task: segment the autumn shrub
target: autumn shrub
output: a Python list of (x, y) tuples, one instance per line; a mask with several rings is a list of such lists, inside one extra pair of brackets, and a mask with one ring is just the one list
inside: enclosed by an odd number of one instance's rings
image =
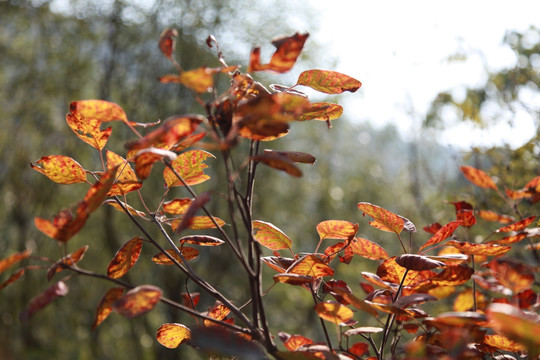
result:
[[(381, 231), (381, 237), (394, 237), (402, 252), (389, 254), (381, 244), (357, 236), (360, 224), (334, 218), (313, 225), (319, 237), (311, 249), (299, 249), (279, 227), (253, 213), (256, 174), (259, 166), (266, 166), (294, 177), (302, 177), (301, 164), (314, 164), (315, 157), (304, 152), (265, 150), (260, 147), (288, 134), (291, 121), (325, 121), (329, 125), (342, 114), (342, 107), (334, 103), (311, 103), (301, 87), (308, 87), (328, 95), (357, 91), (362, 83), (346, 75), (328, 70), (304, 70), (294, 85), (262, 85), (250, 75), (260, 71), (287, 73), (297, 61), (309, 34), (297, 34), (272, 41), (276, 49), (268, 63), (261, 62), (259, 47), (252, 50), (247, 72), (226, 63), (215, 37), (209, 36), (207, 46), (216, 50), (217, 67), (184, 70), (174, 57), (175, 30), (166, 29), (160, 37), (159, 47), (178, 73), (162, 76), (161, 83), (177, 83), (190, 89), (201, 107), (201, 114), (174, 115), (160, 123), (133, 123), (118, 104), (102, 100), (72, 101), (65, 122), (78, 138), (97, 150), (100, 160), (97, 170), (89, 170), (69, 156), (47, 155), (32, 163), (31, 167), (59, 184), (87, 183), (87, 194), (72, 207), (60, 211), (51, 219), (35, 217), (35, 227), (60, 244), (64, 255), (57, 260), (31, 256), (30, 250), (13, 254), (0, 261), (0, 273), (19, 262), (38, 262), (23, 266), (0, 284), (1, 289), (21, 278), (25, 272), (43, 270), (50, 285), (33, 298), (19, 317), (23, 322), (67, 292), (69, 281), (75, 276), (98, 278), (111, 284), (96, 308), (94, 323), (87, 326), (97, 328), (113, 311), (127, 318), (141, 317), (159, 304), (190, 315), (185, 323), (168, 322), (156, 329), (156, 341), (168, 348), (191, 346), (210, 356), (227, 356), (245, 359), (483, 358), (537, 357), (540, 353), (540, 329), (536, 273), (538, 265), (538, 228), (529, 227), (535, 222), (534, 207), (539, 198), (540, 176), (525, 182), (522, 189), (502, 191), (484, 170), (462, 165), (461, 172), (475, 187), (496, 193), (505, 203), (504, 209), (476, 208), (467, 201), (452, 202), (454, 219), (443, 225), (436, 223), (424, 226), (420, 235), (413, 222), (380, 206), (358, 200), (357, 210), (360, 220)], [(133, 228), (134, 236), (112, 255), (107, 269), (85, 269), (79, 263), (90, 246), (70, 250), (68, 242), (82, 230), (91, 214), (106, 205), (122, 212)], [(305, 334), (271, 333), (272, 315), (284, 311), (265, 302), (265, 295), (277, 287), (299, 287), (313, 298), (313, 316), (319, 319), (321, 339), (310, 339)], [(212, 252), (216, 246), (226, 248), (227, 260), (236, 262), (242, 270), (236, 281), (244, 281), (249, 293), (240, 298), (227, 297), (220, 289), (228, 284), (213, 284), (200, 275), (196, 260), (201, 252)], [(155, 284), (131, 284), (121, 278), (139, 261), (149, 261), (184, 275), (186, 292), (165, 294), (156, 278)], [(358, 284), (347, 284), (336, 271), (336, 264), (349, 264), (355, 256), (377, 262), (376, 272), (359, 272)], [(111, 121), (121, 121), (137, 139), (126, 142), (124, 155), (117, 154), (106, 147), (113, 128), (105, 126)], [(209, 160), (219, 156), (226, 175), (212, 191), (196, 192), (197, 185), (209, 180)], [(165, 184), (162, 199), (145, 199), (140, 188), (150, 178), (157, 177)], [(218, 214), (209, 209), (216, 196), (226, 199)], [(263, 287), (264, 267), (274, 272), (271, 287)], [(476, 233), (477, 220), (491, 225), (491, 233)], [(219, 94), (216, 78), (227, 78), (231, 86)], [(155, 255), (147, 259), (139, 258), (143, 246), (155, 249)], [(198, 303), (200, 299), (212, 299), (213, 306), (203, 310)], [(509, 256), (513, 248), (526, 254), (519, 259)], [(426, 306), (444, 300), (453, 307)], [(159, 236), (147, 230), (155, 226)], [(157, 173), (157, 163), (164, 169)]]

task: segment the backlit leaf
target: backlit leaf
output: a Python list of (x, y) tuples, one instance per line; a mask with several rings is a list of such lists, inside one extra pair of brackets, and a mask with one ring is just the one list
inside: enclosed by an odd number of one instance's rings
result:
[(133, 318), (144, 314), (153, 309), (161, 298), (162, 293), (161, 289), (151, 285), (142, 285), (130, 290), (113, 303), (113, 309), (120, 314), (128, 318)]
[(507, 246), (501, 246), (493, 244), (476, 244), (465, 242), (460, 242), (455, 240), (451, 240), (446, 243), (446, 245), (455, 247), (462, 252), (469, 255), (478, 255), (495, 256), (499, 256), (509, 251), (511, 247)]
[(443, 226), (436, 222), (424, 227), (423, 230), (429, 233), (434, 234), (440, 229), (443, 228), (441, 227)]
[(301, 347), (306, 345), (313, 344), (313, 340), (310, 339), (301, 335), (291, 335), (281, 331), (278, 334), (278, 336), (283, 343), (284, 346), (290, 351), (295, 351), (299, 349)]
[(202, 67), (197, 69), (182, 72), (180, 75), (180, 82), (185, 86), (199, 93), (210, 92), (214, 86), (213, 75), (219, 70)]
[(191, 204), (193, 200), (188, 198), (180, 198), (178, 199), (174, 199), (163, 203), (163, 211), (170, 214), (176, 215), (180, 215), (185, 214)]
[(0, 291), (9, 285), (21, 278), (24, 274), (26, 270), (25, 268), (22, 268), (13, 273), (10, 277), (1, 283), (0, 284)]
[(43, 174), (56, 183), (67, 184), (86, 182), (86, 173), (79, 163), (67, 156), (59, 155), (52, 155), (48, 156), (45, 156), (33, 163), (31, 163), (31, 167), (35, 170)]
[(111, 314), (112, 308), (113, 303), (121, 297), (125, 289), (121, 287), (115, 287), (109, 289), (104, 295), (101, 299), (96, 309), (94, 320), (92, 327), (93, 330), (98, 326)]
[(453, 221), (449, 223), (440, 228), (425, 244), (420, 247), (420, 251), (421, 250), (429, 246), (431, 246), (439, 243), (443, 241), (453, 234), (453, 233), (459, 226), (463, 224), (463, 222), (461, 221)]
[[(201, 230), (215, 228), (224, 226), (226, 224), (225, 221), (219, 218), (213, 217), (217, 224), (217, 227), (210, 217), (204, 216), (193, 216), (189, 224), (188, 228), (195, 230)], [(177, 219), (171, 222), (172, 231), (179, 232), (180, 227), (179, 227), (182, 222), (182, 219)]]
[[(226, 319), (225, 318), (230, 314), (230, 309), (223, 304), (218, 301), (214, 306), (210, 308), (207, 314), (207, 316), (213, 319), (221, 321)], [(208, 327), (209, 326), (215, 326), (216, 324), (215, 322), (205, 319), (204, 321), (204, 325)]]
[(84, 255), (88, 248), (88, 244), (78, 249), (64, 257), (63, 257), (50, 267), (47, 271), (47, 280), (50, 281), (53, 276), (60, 271), (64, 270), (64, 266), (68, 266), (68, 267), (72, 266), (81, 260), (84, 256)]
[(192, 337), (190, 341), (190, 345), (208, 355), (219, 356), (223, 358), (252, 359), (262, 360), (266, 357), (259, 346), (255, 342), (248, 339), (242, 334), (233, 332), (221, 326), (213, 326), (209, 327), (201, 326), (193, 326), (191, 330)]
[(124, 195), (132, 191), (136, 191), (142, 187), (142, 183), (139, 182), (135, 173), (128, 162), (123, 158), (115, 153), (111, 151), (107, 150), (106, 154), (107, 164), (107, 169), (118, 168), (115, 181), (108, 194), (108, 196), (120, 195)]
[(510, 289), (515, 293), (518, 293), (524, 290), (530, 289), (535, 280), (534, 269), (532, 267), (512, 258), (497, 258), (490, 261), (487, 265), (490, 269), (493, 276), (504, 286)]
[(359, 357), (369, 352), (369, 345), (366, 343), (359, 342), (354, 344), (347, 350), (350, 352), (350, 353), (358, 357)]
[[(198, 250), (192, 247), (182, 246), (180, 250), (184, 259), (187, 261), (197, 258), (199, 254)], [(152, 257), (152, 261), (159, 265), (174, 265), (174, 263), (168, 256), (161, 252)], [(181, 263), (184, 261), (182, 259), (174, 249), (168, 249), (165, 251), (179, 263)]]
[(178, 37), (178, 30), (170, 28), (166, 28), (160, 35), (159, 43), (159, 47), (162, 52), (167, 58), (172, 59), (172, 55), (175, 47), (175, 40), (174, 38)]
[(0, 260), (0, 273), (1, 273), (8, 269), (8, 268), (22, 260), (23, 260), (29, 257), (31, 253), (31, 249), (28, 249), (21, 252), (18, 252), (11, 255), (5, 258)]
[[(402, 281), (404, 274), (405, 276), (406, 269), (402, 266), (396, 263), (396, 257), (392, 257), (385, 260), (381, 263), (377, 269), (377, 275), (383, 280), (391, 283), (398, 284)], [(413, 270), (409, 270), (405, 279), (403, 282), (403, 286), (413, 286), (423, 282), (434, 277), (437, 273), (429, 270), (419, 271)]]
[(461, 166), (460, 169), (466, 178), (475, 185), (482, 188), (489, 188), (497, 190), (497, 186), (496, 185), (491, 178), (491, 177), (481, 170), (475, 168), (470, 166)]
[(434, 276), (430, 279), (431, 284), (438, 286), (455, 286), (460, 285), (468, 281), (471, 277), (473, 273), (473, 269), (465, 264), (450, 266), (445, 267), (441, 273)]
[(167, 323), (160, 326), (157, 331), (156, 336), (157, 341), (162, 345), (168, 348), (173, 349), (184, 343), (189, 341), (191, 338), (191, 332), (188, 327), (184, 325), (176, 323)]
[(355, 237), (351, 242), (349, 246), (352, 250), (354, 254), (359, 255), (366, 258), (374, 260), (379, 260), (388, 258), (389, 256), (385, 249), (372, 241), (362, 238)]
[(350, 239), (355, 235), (359, 228), (359, 224), (354, 224), (350, 222), (341, 220), (327, 220), (319, 223), (316, 228), (318, 233), (321, 240), (328, 239)]
[(251, 161), (260, 162), (264, 163), (266, 165), (275, 169), (283, 171), (292, 176), (297, 177), (301, 177), (302, 173), (300, 169), (295, 165), (294, 165), (292, 161), (286, 157), (276, 153), (266, 153), (251, 157), (250, 158)]
[(396, 285), (393, 283), (383, 280), (376, 274), (375, 274), (368, 272), (362, 272), (361, 274), (363, 278), (373, 285), (387, 289), (394, 289)]
[(508, 245), (519, 242), (523, 240), (527, 237), (527, 233), (517, 233), (519, 234), (508, 236), (502, 239), (494, 240), (487, 243), (492, 243), (500, 245)]
[(224, 241), (218, 238), (212, 236), (204, 235), (188, 235), (190, 236), (181, 237), (183, 238), (179, 239), (180, 244), (188, 243), (190, 244), (202, 246), (217, 246), (221, 245), (225, 243)]
[(123, 109), (118, 104), (103, 100), (83, 100), (70, 103), (69, 109), (71, 113), (75, 112), (83, 115), (86, 119), (95, 120), (102, 122), (106, 122), (120, 120), (118, 121), (128, 122), (127, 116)]
[(417, 305), (422, 304), (428, 301), (437, 301), (437, 298), (429, 294), (421, 293), (411, 294), (413, 295), (404, 296), (400, 297), (397, 301), (394, 302), (394, 306), (403, 309), (410, 307), (412, 305)]
[(328, 121), (337, 119), (341, 117), (343, 112), (343, 107), (337, 104), (329, 103), (323, 102), (325, 103), (312, 103), (310, 107), (300, 116), (299, 120), (302, 121), (311, 120)]
[(505, 215), (498, 214), (490, 210), (480, 210), (479, 212), (479, 216), (483, 219), (489, 221), (498, 222), (504, 224), (508, 224), (514, 222), (515, 220), (513, 217)]
[(331, 276), (334, 274), (334, 270), (324, 263), (325, 262), (315, 255), (311, 254), (303, 257), (299, 259), (294, 263), (291, 266), (287, 271), (287, 273), (303, 275), (307, 275), (316, 278), (327, 276)]
[(352, 319), (353, 315), (352, 310), (345, 306), (337, 302), (333, 301), (326, 301), (318, 303), (315, 307), (315, 310), (319, 316), (323, 319), (334, 323), (340, 325), (345, 325), (348, 321)]
[(440, 267), (444, 267), (446, 264), (443, 262), (431, 259), (425, 256), (413, 254), (403, 254), (395, 259), (396, 263), (402, 266), (407, 269), (412, 270), (418, 271), (427, 270), (431, 270)]
[(302, 34), (297, 33), (292, 36), (279, 38), (272, 41), (272, 43), (276, 48), (276, 50), (272, 56), (270, 62), (266, 64), (261, 64), (260, 59), (260, 48), (254, 48), (251, 52), (249, 66), (247, 70), (248, 72), (259, 71), (271, 71), (279, 73), (283, 73), (289, 71), (294, 65), (303, 48), (305, 42), (309, 35), (308, 33)]
[[(176, 172), (180, 175), (187, 185), (195, 185), (206, 181), (210, 179), (210, 176), (204, 174), (204, 169), (208, 168), (208, 165), (204, 161), (210, 157), (214, 158), (216, 157), (206, 151), (198, 150), (190, 150), (179, 155), (176, 160), (172, 161), (171, 165)], [(182, 186), (183, 184), (170, 168), (166, 167), (163, 173), (163, 177), (166, 183), (167, 187)]]
[(253, 235), (254, 239), (262, 245), (272, 250), (290, 249), (292, 242), (290, 238), (278, 228), (274, 225), (270, 223), (258, 220), (252, 221)]
[(367, 214), (375, 219), (371, 223), (370, 221), (370, 225), (384, 231), (393, 232), (398, 234), (402, 231), (405, 222), (403, 218), (385, 209), (375, 205), (366, 202), (362, 202), (357, 204), (358, 208), (363, 211), (363, 215)]
[(145, 148), (141, 150), (136, 150), (134, 161), (135, 161), (135, 171), (138, 177), (142, 180), (146, 179), (149, 175), (154, 164), (158, 161), (162, 160), (163, 158), (167, 158), (171, 161), (176, 160), (177, 154), (168, 150), (156, 148), (151, 146), (152, 147)]
[(66, 121), (68, 125), (79, 138), (83, 141), (97, 149), (102, 150), (106, 144), (112, 132), (112, 128), (110, 127), (102, 131), (100, 129), (101, 121), (91, 118), (87, 118), (80, 113), (72, 111), (66, 115)]
[(187, 307), (194, 309), (197, 305), (200, 299), (200, 293), (196, 292), (192, 293), (181, 293), (182, 304)]
[(351, 293), (338, 288), (333, 289), (338, 295), (356, 308), (372, 315), (373, 316), (378, 317), (378, 315), (377, 311), (370, 306), (363, 300), (360, 299), (353, 294)]
[(345, 91), (355, 92), (361, 87), (362, 83), (354, 78), (338, 72), (325, 70), (308, 70), (301, 73), (296, 84), (307, 86), (324, 93), (333, 94), (339, 94)]
[(536, 218), (536, 216), (530, 216), (513, 224), (511, 224), (500, 228), (495, 232), (506, 232), (517, 231), (521, 230), (525, 228), (533, 222)]
[(453, 311), (472, 311), (475, 305), (475, 299), (476, 301), (476, 306), (478, 310), (483, 310), (486, 306), (486, 299), (484, 295), (480, 292), (476, 291), (476, 296), (477, 297), (473, 298), (473, 289), (466, 289), (459, 293), (456, 297), (453, 304)]
[(106, 173), (102, 175), (98, 181), (88, 190), (83, 200), (84, 206), (83, 204), (79, 205), (78, 211), (85, 207), (88, 214), (93, 212), (99, 208), (104, 201), (112, 186), (116, 175), (117, 168), (109, 168)]
[(142, 247), (143, 239), (138, 237), (134, 237), (128, 241), (118, 250), (113, 258), (109, 264), (107, 270), (107, 276), (108, 276), (114, 279), (119, 278), (126, 274), (133, 266), (137, 260), (140, 254)]
[(522, 345), (516, 342), (511, 340), (504, 336), (500, 335), (484, 335), (483, 343), (487, 345), (495, 348), (499, 351), (506, 351), (513, 352), (526, 351), (526, 348)]
[(30, 317), (48, 305), (54, 300), (58, 297), (66, 296), (69, 291), (68, 286), (62, 281), (60, 281), (50, 286), (44, 291), (31, 299), (29, 305), (20, 314), (20, 320), (24, 322), (30, 319)]

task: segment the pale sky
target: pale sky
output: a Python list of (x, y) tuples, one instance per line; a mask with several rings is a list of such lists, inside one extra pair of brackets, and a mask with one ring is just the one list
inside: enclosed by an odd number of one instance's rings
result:
[[(540, 26), (540, 0), (492, 1), (457, 0), (451, 1), (345, 1), (311, 0), (311, 4), (323, 14), (317, 38), (339, 62), (335, 70), (348, 74), (362, 81), (361, 96), (343, 96), (346, 117), (356, 121), (370, 120), (376, 126), (394, 122), (404, 135), (417, 128), (431, 101), (438, 92), (482, 84), (486, 77), (483, 59), (473, 53), (480, 51), (490, 71), (514, 65), (516, 60), (511, 50), (501, 44), (507, 30), (525, 30), (532, 25)], [(532, 120), (518, 114), (511, 127), (505, 122), (486, 131), (475, 130), (463, 125), (453, 127), (438, 137), (444, 143), (461, 148), (465, 145), (489, 145), (507, 143), (517, 148), (534, 135), (535, 126)], [(468, 55), (468, 60), (459, 62), (449, 62), (448, 57), (458, 52)]]

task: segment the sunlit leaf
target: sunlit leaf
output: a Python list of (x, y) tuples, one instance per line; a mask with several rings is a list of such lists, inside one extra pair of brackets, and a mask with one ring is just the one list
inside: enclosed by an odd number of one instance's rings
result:
[(107, 150), (106, 154), (107, 164), (107, 169), (118, 168), (115, 181), (113, 185), (109, 191), (107, 195), (109, 196), (120, 195), (124, 195), (130, 192), (138, 190), (142, 187), (142, 183), (138, 181), (137, 177), (135, 173), (127, 161), (120, 156), (115, 153), (111, 151)]
[(334, 274), (334, 270), (324, 263), (325, 262), (315, 255), (311, 254), (303, 257), (299, 259), (294, 263), (290, 267), (287, 271), (287, 273), (303, 275), (307, 275), (312, 277), (317, 278), (328, 276), (332, 276)]
[[(168, 257), (170, 256), (174, 258), (178, 263), (182, 263), (183, 261), (182, 259), (174, 249), (167, 249), (166, 251), (169, 256), (168, 256), (161, 252), (152, 257), (152, 261), (157, 264), (162, 265), (172, 265), (176, 264)], [(180, 249), (183, 258), (187, 261), (197, 258), (199, 254), (198, 250), (192, 247), (182, 246)]]
[(80, 101), (71, 102), (69, 108), (71, 113), (75, 112), (83, 115), (86, 119), (95, 120), (100, 122), (119, 121), (128, 122), (127, 116), (123, 109), (118, 104), (103, 100), (82, 100)]
[(69, 291), (68, 286), (62, 281), (60, 281), (50, 286), (44, 291), (31, 299), (29, 305), (20, 314), (20, 320), (24, 322), (29, 320), (35, 313), (41, 310), (48, 305), (54, 300), (58, 297), (66, 296)]
[(157, 341), (162, 345), (168, 348), (173, 349), (184, 343), (189, 341), (191, 338), (191, 332), (188, 327), (184, 325), (176, 323), (167, 323), (160, 326), (157, 331), (156, 336)]
[(135, 150), (134, 160), (135, 162), (135, 171), (138, 177), (142, 180), (146, 179), (149, 175), (153, 166), (156, 162), (166, 158), (170, 161), (174, 161), (177, 157), (176, 153), (168, 150), (157, 148), (151, 146), (140, 150)]
[(316, 228), (318, 233), (321, 240), (328, 239), (350, 239), (354, 237), (359, 228), (359, 224), (354, 224), (350, 222), (341, 220), (327, 220), (319, 223)]
[(391, 304), (389, 304), (379, 303), (367, 300), (364, 300), (365, 303), (370, 306), (374, 309), (384, 312), (384, 313), (393, 314), (400, 316), (406, 316), (404, 317), (414, 316), (414, 313), (412, 311), (400, 308)]
[(425, 248), (439, 243), (443, 241), (449, 237), (459, 226), (464, 223), (461, 221), (453, 221), (438, 229), (434, 235), (423, 245), (420, 247), (420, 251)]
[(353, 315), (352, 310), (345, 306), (337, 302), (333, 301), (327, 301), (316, 304), (315, 309), (319, 317), (323, 319), (334, 323), (340, 325), (346, 325), (347, 322), (352, 319)]
[(109, 316), (112, 311), (112, 307), (113, 303), (121, 297), (125, 289), (121, 287), (115, 287), (109, 289), (104, 295), (101, 299), (96, 309), (94, 320), (92, 327), (93, 330), (98, 326)]
[[(189, 224), (188, 228), (195, 230), (201, 230), (215, 228), (224, 226), (226, 224), (224, 220), (216, 217), (212, 218), (217, 222), (217, 227), (209, 216), (193, 216)], [(179, 227), (182, 222), (182, 219), (178, 219), (171, 222), (171, 226), (174, 232), (179, 232), (180, 227)]]
[(378, 315), (377, 311), (370, 306), (363, 300), (360, 299), (353, 294), (351, 293), (335, 287), (334, 291), (341, 297), (356, 308), (372, 315), (373, 316), (378, 317)]
[(418, 271), (427, 270), (431, 270), (440, 267), (444, 267), (446, 264), (440, 261), (431, 259), (425, 256), (413, 254), (403, 254), (395, 259), (396, 263), (402, 266), (407, 269), (412, 270)]
[(21, 252), (18, 252), (11, 255), (5, 258), (0, 260), (0, 273), (2, 273), (13, 265), (29, 257), (32, 251), (28, 249)]
[[(141, 217), (147, 219), (145, 213), (141, 211), (135, 209), (129, 205), (121, 201), (120, 202), (127, 210), (131, 215)], [(109, 199), (104, 202), (119, 211), (124, 212), (124, 210), (120, 204), (114, 199)]]
[(473, 297), (473, 289), (466, 289), (459, 293), (454, 300), (453, 307), (453, 311), (472, 311), (475, 305), (476, 300), (476, 308), (479, 310), (483, 310), (486, 305), (486, 298), (482, 293), (477, 291), (475, 297)]
[(165, 83), (173, 82), (177, 82), (182, 84), (187, 87), (199, 93), (209, 92), (214, 86), (214, 82), (213, 75), (220, 71), (217, 69), (213, 69), (205, 67), (202, 67), (197, 69), (187, 71), (183, 71), (180, 75), (167, 75), (160, 78), (160, 82)]
[(535, 279), (535, 273), (532, 267), (512, 258), (497, 258), (490, 261), (487, 265), (490, 269), (493, 276), (504, 286), (510, 289), (515, 293), (518, 293), (524, 290), (530, 289)]
[(470, 166), (461, 166), (460, 169), (466, 178), (475, 185), (482, 188), (489, 188), (497, 190), (497, 186), (496, 185), (491, 178), (491, 177), (481, 170), (475, 168)]
[(190, 236), (181, 237), (183, 238), (179, 239), (180, 244), (188, 243), (191, 244), (202, 246), (217, 246), (221, 245), (225, 243), (224, 241), (218, 238), (212, 236), (204, 235), (188, 235)]
[(274, 225), (270, 223), (258, 220), (252, 222), (253, 231), (253, 235), (254, 239), (262, 245), (272, 250), (290, 249), (292, 242), (290, 238), (282, 231)]
[(338, 72), (325, 70), (308, 70), (301, 73), (296, 84), (307, 86), (324, 93), (333, 94), (339, 94), (345, 91), (355, 92), (361, 87), (362, 83), (354, 78)]
[(502, 239), (494, 240), (487, 243), (491, 244), (492, 243), (500, 245), (508, 245), (513, 244), (519, 242), (523, 240), (527, 237), (527, 233), (517, 233), (519, 234), (508, 236)]
[(181, 293), (182, 304), (187, 307), (190, 308), (195, 309), (195, 307), (198, 303), (200, 299), (200, 293), (196, 292), (192, 292), (194, 293)]
[(470, 279), (473, 273), (473, 269), (465, 264), (460, 265), (450, 266), (445, 267), (441, 273), (434, 276), (429, 280), (433, 285), (440, 286), (455, 286), (460, 285), (464, 283)]
[(526, 218), (517, 222), (500, 228), (495, 231), (498, 232), (506, 232), (517, 231), (521, 230), (525, 228), (533, 222), (536, 218), (536, 216), (530, 216)]
[(498, 222), (504, 224), (508, 224), (514, 222), (515, 220), (513, 217), (505, 215), (498, 214), (490, 210), (480, 210), (479, 212), (479, 216), (483, 219), (489, 221)]
[(66, 115), (66, 121), (68, 125), (79, 138), (83, 141), (101, 151), (106, 144), (112, 132), (112, 128), (110, 127), (102, 131), (100, 129), (101, 121), (91, 118), (87, 118), (80, 113), (72, 111)]
[(88, 244), (63, 257), (50, 267), (47, 271), (47, 280), (50, 281), (55, 274), (63, 270), (64, 270), (65, 266), (69, 267), (72, 266), (81, 260), (84, 256), (84, 255), (88, 248)]
[(247, 70), (248, 72), (259, 71), (271, 71), (281, 73), (289, 71), (294, 65), (303, 48), (305, 42), (309, 35), (308, 33), (302, 34), (297, 33), (292, 36), (275, 39), (271, 43), (277, 48), (268, 64), (261, 64), (260, 57), (260, 48), (254, 48), (251, 52), (249, 65)]
[(267, 152), (263, 154), (250, 157), (251, 162), (252, 161), (265, 163), (264, 164), (275, 169), (283, 171), (292, 176), (297, 177), (301, 177), (302, 173), (300, 169), (288, 158), (277, 153), (269, 153)]
[(426, 256), (429, 258), (433, 260), (444, 262), (447, 265), (456, 265), (461, 264), (465, 262), (468, 262), (469, 258), (468, 256), (464, 254), (458, 253), (453, 254), (449, 253), (450, 254), (445, 254), (438, 256)]
[(83, 204), (80, 204), (77, 212), (82, 211), (82, 208), (86, 207), (85, 211), (89, 214), (93, 212), (99, 208), (104, 201), (112, 186), (116, 175), (117, 168), (109, 168), (100, 178), (87, 192), (83, 200)]
[(366, 202), (362, 202), (357, 204), (358, 208), (363, 211), (363, 215), (367, 214), (373, 218), (374, 218), (374, 221), (370, 222), (370, 225), (381, 230), (390, 232), (394, 232), (398, 234), (402, 231), (405, 222), (403, 218), (385, 209), (375, 205)]
[(128, 318), (133, 318), (144, 314), (153, 309), (161, 298), (162, 293), (161, 289), (151, 285), (142, 285), (128, 291), (113, 303), (113, 309), (120, 314)]
[(504, 336), (500, 335), (484, 335), (483, 343), (487, 345), (495, 348), (499, 351), (506, 351), (513, 352), (526, 351), (526, 348), (522, 345), (516, 342), (511, 340)]
[(291, 335), (287, 333), (280, 331), (278, 334), (279, 339), (282, 341), (284, 346), (290, 351), (295, 351), (299, 349), (301, 347), (306, 345), (313, 344), (313, 340), (310, 339), (301, 335)]
[(113, 258), (109, 264), (107, 270), (107, 274), (109, 277), (114, 279), (119, 278), (126, 274), (133, 266), (137, 260), (140, 254), (142, 247), (143, 239), (138, 237), (134, 237), (128, 241), (118, 250)]
[(423, 227), (423, 230), (429, 233), (434, 234), (439, 230), (442, 228), (442, 224), (441, 226), (438, 222), (434, 223), (433, 223), (427, 226)]
[(369, 352), (369, 345), (366, 343), (358, 342), (349, 347), (348, 352), (358, 357), (359, 357)]
[(540, 299), (539, 295), (536, 293), (531, 289), (527, 289), (515, 295), (516, 299), (517, 298), (520, 309), (528, 309), (532, 307), (534, 307), (539, 303)]
[(172, 55), (175, 47), (175, 40), (174, 38), (178, 37), (178, 30), (170, 28), (165, 28), (160, 36), (159, 43), (159, 47), (162, 52), (167, 58), (172, 59)]
[[(223, 304), (222, 303), (218, 301), (214, 306), (210, 308), (207, 314), (207, 316), (213, 319), (221, 321), (225, 319), (229, 314), (231, 310)], [(216, 324), (215, 322), (205, 319), (204, 321), (204, 325), (208, 327), (209, 326), (215, 326)]]
[(509, 251), (511, 247), (507, 246), (501, 246), (494, 244), (476, 244), (465, 242), (460, 242), (455, 240), (451, 240), (446, 243), (446, 245), (455, 247), (462, 252), (469, 255), (478, 255), (495, 256), (499, 256)]
[(362, 238), (355, 237), (351, 242), (349, 246), (352, 250), (354, 254), (359, 255), (366, 258), (374, 260), (379, 260), (388, 258), (389, 256), (385, 249), (377, 244), (366, 239)]
[(86, 173), (79, 163), (67, 156), (59, 155), (52, 155), (48, 156), (45, 156), (33, 163), (31, 163), (31, 167), (35, 170), (43, 174), (56, 183), (67, 184), (86, 182)]
[[(215, 159), (215, 156), (205, 151), (199, 150), (190, 150), (179, 155), (171, 164), (173, 168), (181, 177), (187, 185), (193, 185), (202, 183), (210, 179), (210, 177), (204, 173), (204, 169), (208, 168), (208, 165), (204, 161), (210, 157)], [(183, 184), (169, 167), (165, 167), (163, 174), (163, 177), (166, 183), (167, 187), (182, 186)]]
[(424, 319), (425, 322), (435, 326), (443, 325), (448, 326), (462, 327), (466, 326), (477, 325), (485, 323), (486, 319), (485, 315), (478, 312), (466, 311), (461, 312), (449, 312), (443, 313), (432, 319)]
[(313, 120), (328, 121), (337, 119), (341, 117), (343, 112), (343, 107), (337, 104), (322, 102), (324, 103), (312, 103), (310, 107), (301, 115), (299, 119), (300, 121)]
[(13, 273), (10, 277), (1, 283), (0, 284), (0, 291), (9, 285), (20, 279), (24, 274), (26, 270), (25, 268), (22, 268)]
[(179, 199), (174, 199), (163, 203), (163, 211), (170, 214), (176, 215), (180, 215), (185, 214), (191, 204), (193, 200), (188, 198), (177, 198)]
[(361, 274), (363, 278), (373, 285), (387, 289), (394, 289), (396, 285), (393, 283), (383, 280), (376, 274), (375, 274), (368, 272), (362, 272)]
[(404, 286), (414, 286), (434, 277), (434, 276), (438, 274), (430, 270), (419, 271), (413, 270), (408, 270), (404, 267), (396, 263), (396, 257), (392, 257), (385, 260), (381, 263), (377, 269), (377, 275), (384, 281), (396, 284), (400, 284), (407, 270), (407, 275), (403, 283)]

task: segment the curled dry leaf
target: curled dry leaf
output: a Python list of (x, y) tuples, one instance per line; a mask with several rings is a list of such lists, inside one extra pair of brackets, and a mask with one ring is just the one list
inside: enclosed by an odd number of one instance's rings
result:
[(297, 85), (302, 85), (310, 87), (318, 91), (329, 94), (339, 94), (345, 91), (356, 92), (361, 87), (362, 83), (359, 81), (347, 75), (338, 72), (326, 70), (308, 70), (301, 73), (297, 81)]
[(178, 30), (170, 28), (166, 28), (160, 35), (159, 43), (159, 47), (163, 54), (168, 58), (172, 60), (172, 56), (175, 46), (175, 42), (174, 38), (178, 37)]

